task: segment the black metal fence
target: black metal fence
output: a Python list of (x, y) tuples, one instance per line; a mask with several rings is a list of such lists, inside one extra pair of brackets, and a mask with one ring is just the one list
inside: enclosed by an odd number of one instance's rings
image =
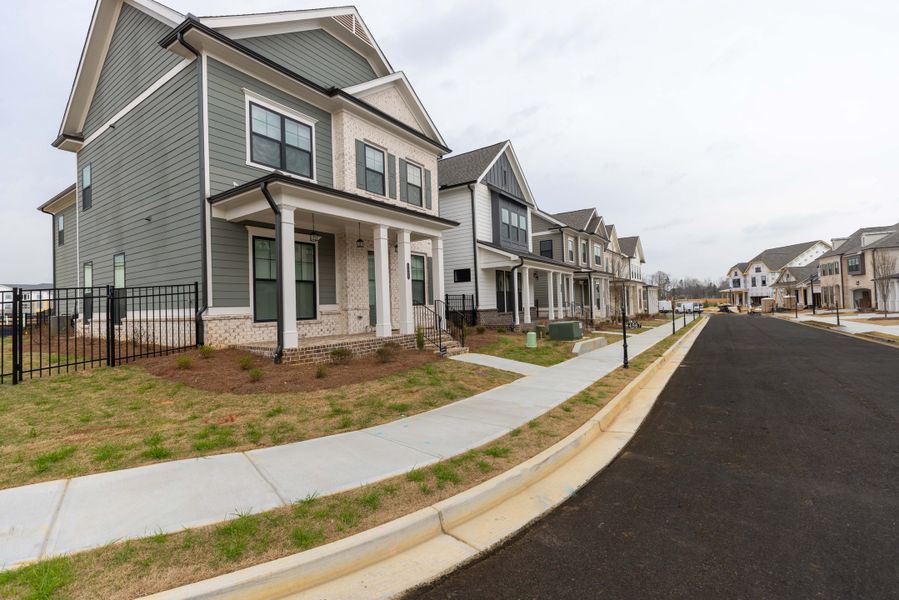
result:
[(111, 287), (22, 289), (16, 288), (4, 294), (0, 303), (2, 326), (0, 330), (0, 383), (18, 383), (24, 379), (82, 370), (96, 366), (116, 366), (142, 357), (157, 356), (180, 352), (202, 344), (202, 323), (198, 310), (198, 283), (190, 284), (118, 288)]
[(478, 314), (474, 300), (474, 295), (456, 294), (446, 294), (445, 298), (445, 302), (447, 309), (464, 317), (466, 325), (475, 327), (478, 323)]

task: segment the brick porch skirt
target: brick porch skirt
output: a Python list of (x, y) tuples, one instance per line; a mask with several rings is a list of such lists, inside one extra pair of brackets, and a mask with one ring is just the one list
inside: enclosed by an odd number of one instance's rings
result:
[[(333, 336), (321, 338), (305, 338), (300, 340), (300, 347), (292, 349), (284, 349), (282, 359), (283, 364), (312, 364), (332, 362), (331, 352), (337, 348), (348, 348), (356, 357), (371, 355), (388, 342), (395, 342), (405, 349), (414, 349), (416, 345), (416, 338), (415, 334), (401, 335), (394, 335), (390, 337), (376, 337), (372, 334), (363, 334), (350, 336)], [(262, 342), (264, 343), (235, 344), (235, 348), (273, 359), (276, 342)]]

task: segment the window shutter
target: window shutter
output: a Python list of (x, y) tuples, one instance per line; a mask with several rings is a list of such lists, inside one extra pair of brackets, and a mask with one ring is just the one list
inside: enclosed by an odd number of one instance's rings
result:
[(393, 154), (388, 154), (387, 157), (388, 181), (388, 194), (391, 199), (396, 199), (396, 158)]
[(431, 176), (431, 172), (425, 168), (424, 173), (424, 184), (425, 206), (428, 210), (432, 208)]
[(357, 183), (356, 181), (357, 188), (365, 189), (365, 152), (364, 143), (359, 140), (355, 140), (356, 154), (356, 175)]
[(433, 282), (433, 258), (430, 256), (426, 256), (426, 266), (427, 288), (427, 304), (429, 305), (433, 304), (433, 293), (434, 289)]
[(407, 189), (406, 190), (407, 176), (406, 169), (407, 165), (406, 161), (402, 159), (399, 159), (399, 166), (400, 188), (400, 200), (404, 202), (408, 202)]

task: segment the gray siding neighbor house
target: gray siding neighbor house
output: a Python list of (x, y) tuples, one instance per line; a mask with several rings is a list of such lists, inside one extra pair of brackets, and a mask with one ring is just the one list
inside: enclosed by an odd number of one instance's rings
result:
[[(538, 316), (553, 319), (573, 316), (573, 265), (536, 252), (533, 231), (536, 218), (550, 218), (539, 210), (511, 143), (507, 141), (443, 159), (439, 162), (440, 214), (459, 223), (459, 227), (445, 233), (444, 277), (448, 294), (472, 296), (481, 323), (528, 328)], [(553, 290), (542, 295), (544, 303), (539, 303), (535, 289)]]
[(431, 305), (444, 294), (443, 237), (458, 221), (441, 215), (437, 183), (438, 159), (450, 151), (405, 75), (393, 69), (355, 8), (345, 7), (250, 15), (203, 17), (182, 14), (150, 0), (98, 0), (55, 147), (77, 154), (73, 185), (39, 207), (54, 218), (54, 285), (75, 287), (113, 285), (124, 287), (198, 283), (206, 344), (251, 346), (293, 351), (309, 340), (330, 336), (388, 337), (415, 333), (415, 305)]

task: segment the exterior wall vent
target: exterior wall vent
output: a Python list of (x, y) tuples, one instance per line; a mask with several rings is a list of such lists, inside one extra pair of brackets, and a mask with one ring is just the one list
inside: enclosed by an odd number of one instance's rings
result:
[(362, 26), (353, 14), (345, 14), (332, 17), (334, 20), (352, 33), (362, 41), (372, 47), (372, 42), (366, 34), (364, 29)]

